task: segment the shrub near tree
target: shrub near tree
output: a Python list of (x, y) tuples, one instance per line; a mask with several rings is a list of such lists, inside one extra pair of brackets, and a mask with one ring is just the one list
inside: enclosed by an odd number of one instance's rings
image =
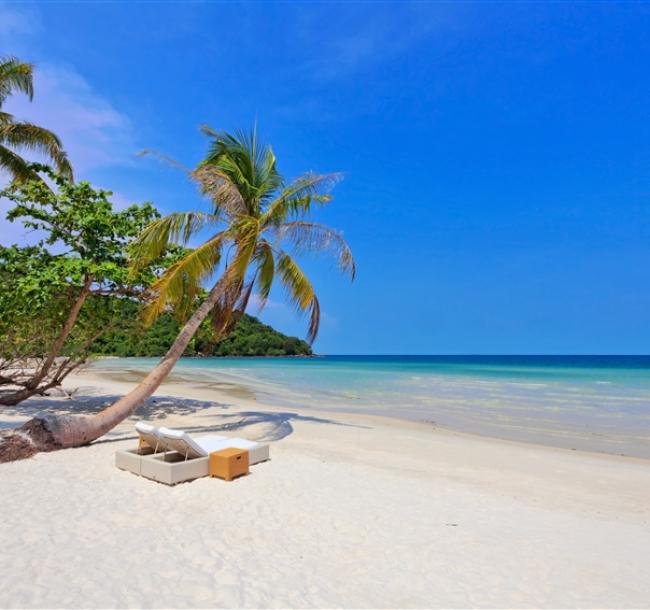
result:
[[(12, 405), (60, 384), (65, 377), (85, 360), (99, 336), (117, 324), (125, 322), (119, 318), (119, 299), (136, 299), (155, 278), (154, 271), (167, 252), (136, 274), (129, 273), (126, 246), (146, 225), (159, 216), (152, 204), (134, 205), (124, 210), (114, 211), (107, 191), (93, 189), (87, 182), (73, 183), (66, 177), (42, 165), (31, 165), (28, 170), (38, 173), (40, 177), (20, 183), (14, 183), (0, 194), (14, 205), (7, 214), (8, 219), (36, 232), (40, 239), (36, 245), (27, 247), (0, 247), (0, 277), (3, 283), (0, 298), (0, 404)], [(50, 187), (41, 177), (45, 177), (51, 183)]]

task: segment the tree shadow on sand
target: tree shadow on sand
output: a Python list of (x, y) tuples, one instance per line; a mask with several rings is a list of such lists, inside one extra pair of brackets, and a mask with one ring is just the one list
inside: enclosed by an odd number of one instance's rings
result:
[[(293, 412), (275, 412), (250, 411), (225, 414), (211, 415), (211, 418), (229, 419), (223, 423), (204, 426), (183, 426), (183, 430), (188, 432), (203, 433), (213, 432), (218, 433), (236, 432), (249, 428), (249, 433), (245, 436), (250, 440), (254, 440), (258, 442), (272, 442), (282, 440), (294, 432), (293, 422), (304, 422), (318, 424), (370, 429), (370, 427), (358, 424), (345, 423), (330, 419), (303, 415)], [(109, 443), (138, 438), (134, 434), (117, 438), (103, 439), (95, 443)]]
[[(202, 416), (213, 420), (218, 419), (220, 423), (205, 425), (182, 426), (185, 431), (200, 433), (209, 433), (237, 432), (247, 429), (246, 438), (260, 442), (273, 442), (285, 438), (294, 432), (293, 422), (303, 422), (316, 424), (363, 428), (368, 430), (369, 426), (341, 422), (326, 418), (299, 414), (295, 412), (251, 411), (236, 411), (222, 414), (209, 413)], [(39, 413), (48, 413), (82, 415), (94, 415), (120, 398), (120, 395), (75, 395), (71, 400), (45, 398), (31, 399), (13, 407), (1, 408), (0, 414), (25, 417), (32, 417)], [(167, 396), (157, 396), (149, 399), (128, 421), (148, 420), (157, 422), (171, 416), (188, 416), (209, 408), (230, 409), (232, 405), (214, 402)], [(117, 442), (130, 439), (136, 439), (137, 435), (112, 432), (110, 438), (105, 438), (93, 444)], [(14, 421), (0, 420), (0, 429), (17, 427), (21, 423)]]
[[(123, 396), (119, 395), (86, 395), (78, 394), (67, 400), (52, 398), (34, 398), (14, 406), (8, 407), (0, 407), (0, 415), (20, 416), (30, 418), (41, 413), (64, 415), (80, 415), (87, 416), (94, 415), (115, 402)], [(191, 415), (208, 408), (229, 408), (229, 404), (167, 396), (156, 396), (147, 400), (137, 411), (134, 417), (138, 419), (164, 419), (171, 415)], [(15, 427), (17, 422), (4, 421), (0, 420), (0, 428)]]

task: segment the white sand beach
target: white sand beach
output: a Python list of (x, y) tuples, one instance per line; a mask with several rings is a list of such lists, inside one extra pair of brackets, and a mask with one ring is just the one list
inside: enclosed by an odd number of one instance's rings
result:
[[(281, 410), (200, 387), (166, 383), (143, 412), (91, 447), (39, 455), (24, 461), (0, 465), (1, 608), (117, 607), (178, 608), (197, 607), (379, 607), (647, 607), (650, 603), (650, 461), (537, 446), (464, 435), (427, 425), (377, 417)], [(254, 466), (250, 475), (230, 483), (208, 477), (170, 488), (116, 469), (113, 464), (115, 450), (134, 446), (133, 422), (141, 416), (174, 427), (226, 433), (271, 442), (271, 461)], [(63, 410), (77, 402), (94, 409), (131, 386), (82, 374), (70, 378), (65, 387), (82, 387), (72, 401), (56, 400)], [(3, 426), (28, 416), (24, 407), (22, 413), (0, 416)], [(34, 402), (38, 408), (52, 401), (41, 399)]]

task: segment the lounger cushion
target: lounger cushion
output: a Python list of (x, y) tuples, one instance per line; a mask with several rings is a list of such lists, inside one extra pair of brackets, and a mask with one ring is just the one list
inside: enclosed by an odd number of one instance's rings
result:
[(223, 446), (214, 450), (230, 448), (246, 449), (249, 454), (249, 464), (252, 465), (265, 461), (269, 459), (269, 445), (240, 438), (230, 438), (223, 442)]
[[(257, 447), (259, 443), (252, 441), (240, 438), (228, 438), (226, 443), (222, 443), (228, 448), (251, 449)], [(199, 444), (203, 446), (202, 440), (204, 439), (200, 438), (195, 439)], [(217, 449), (210, 449), (208, 453), (212, 451), (219, 450)]]
[(157, 428), (151, 424), (144, 422), (136, 422), (135, 428), (140, 437), (153, 449), (167, 449), (168, 447), (166, 442), (159, 432)]
[(159, 432), (169, 446), (181, 454), (191, 458), (205, 457), (215, 451), (230, 448), (245, 449), (249, 451), (249, 461), (251, 465), (269, 459), (269, 446), (240, 438), (232, 438), (214, 435), (194, 437), (184, 431), (165, 428), (160, 428)]
[(228, 438), (224, 436), (214, 435), (199, 437), (193, 437), (182, 430), (177, 430), (161, 427), (159, 432), (169, 445), (179, 452), (193, 458), (207, 456), (211, 451), (215, 451), (222, 448), (221, 443)]
[(140, 421), (135, 424), (135, 429), (139, 432), (137, 433), (155, 435), (157, 428), (151, 424), (144, 422)]

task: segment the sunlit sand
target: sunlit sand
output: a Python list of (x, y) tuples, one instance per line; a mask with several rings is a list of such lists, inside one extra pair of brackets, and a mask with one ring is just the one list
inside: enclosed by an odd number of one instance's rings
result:
[[(32, 459), (3, 465), (2, 516), (0, 534), (2, 538), (0, 607), (142, 606), (147, 607), (567, 607), (640, 607), (650, 599), (650, 529), (650, 468), (647, 461), (507, 442), (456, 433), (428, 425), (364, 415), (279, 409), (202, 388), (168, 382), (138, 416), (173, 427), (235, 435), (271, 443), (271, 460), (252, 469), (250, 475), (229, 483), (207, 477), (170, 488), (119, 470), (112, 465), (115, 450), (135, 446), (133, 419), (91, 447), (37, 455)], [(84, 386), (73, 401), (56, 401), (62, 409), (77, 401), (87, 412), (100, 407), (110, 396), (122, 393), (129, 385), (83, 375), (70, 380), (70, 385)], [(2, 416), (5, 423), (20, 416)]]

